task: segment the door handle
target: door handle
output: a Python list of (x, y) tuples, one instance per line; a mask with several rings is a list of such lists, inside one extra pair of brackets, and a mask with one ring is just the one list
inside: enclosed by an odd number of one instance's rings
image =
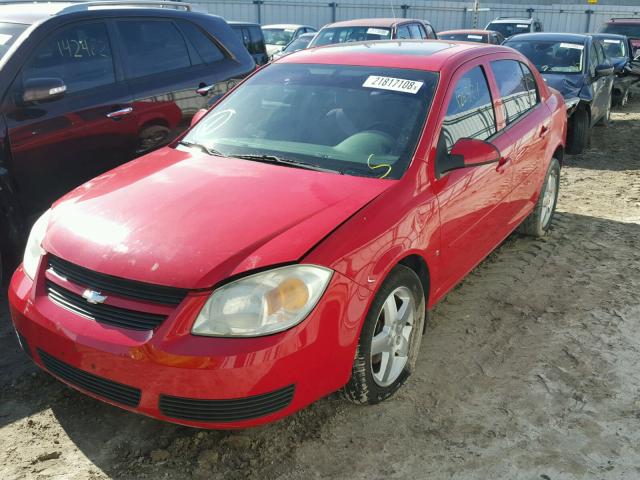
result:
[(501, 173), (506, 170), (506, 169), (511, 163), (511, 158), (509, 157), (501, 157), (498, 162), (496, 169), (497, 172)]
[(111, 119), (116, 120), (120, 119), (132, 113), (133, 109), (132, 107), (129, 107), (118, 110), (117, 110), (106, 115), (107, 117)]
[(214, 85), (209, 85), (207, 86), (203, 86), (199, 87), (196, 91), (196, 93), (202, 96), (206, 96), (214, 87)]

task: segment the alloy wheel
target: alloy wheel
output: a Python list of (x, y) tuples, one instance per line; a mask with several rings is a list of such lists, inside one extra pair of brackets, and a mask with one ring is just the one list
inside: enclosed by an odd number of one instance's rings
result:
[(556, 199), (557, 187), (558, 179), (556, 171), (552, 171), (548, 178), (542, 202), (541, 222), (543, 229), (547, 228), (551, 219)]
[(417, 317), (416, 302), (413, 293), (406, 287), (402, 286), (394, 290), (386, 299), (378, 315), (371, 346), (371, 368), (374, 381), (381, 387), (385, 387), (394, 383), (404, 370), (411, 353), (411, 336), (414, 331), (414, 324)]

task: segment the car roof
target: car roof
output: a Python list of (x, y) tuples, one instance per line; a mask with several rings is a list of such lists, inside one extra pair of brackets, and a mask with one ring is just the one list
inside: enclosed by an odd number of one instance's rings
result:
[(492, 20), (488, 23), (531, 23), (535, 21), (535, 19), (531, 18), (506, 17), (499, 17), (497, 18)]
[[(70, 2), (54, 0), (40, 3), (24, 0), (19, 0), (9, 3), (0, 5), (0, 20), (8, 23), (35, 24), (54, 16), (70, 13), (87, 12), (94, 12), (108, 10), (156, 9), (165, 11), (191, 11), (191, 5), (187, 3), (181, 3), (169, 1), (137, 0), (126, 1), (108, 0)], [(160, 8), (162, 5), (175, 7), (171, 9)]]
[(442, 31), (438, 32), (438, 35), (445, 34), (468, 34), (487, 35), (493, 33), (498, 33), (496, 32), (491, 30), (473, 29), (453, 29), (455, 30), (450, 30)]
[(231, 26), (255, 26), (260, 27), (260, 25), (256, 23), (252, 22), (236, 21), (227, 21), (227, 23)]
[(419, 19), (401, 18), (365, 18), (363, 19), (358, 19), (336, 22), (325, 26), (322, 28), (345, 27), (393, 27), (394, 25), (413, 22), (428, 23), (428, 22)]
[(308, 27), (315, 28), (308, 25), (296, 24), (269, 24), (271, 25), (266, 25), (262, 26), (263, 29), (267, 29), (271, 28), (276, 29), (297, 29), (301, 27)]
[(628, 37), (624, 35), (608, 33), (595, 33), (597, 34), (592, 34), (590, 35), (594, 38), (604, 38), (611, 39), (628, 40)]
[(461, 62), (489, 53), (513, 53), (512, 49), (500, 46), (476, 43), (435, 40), (383, 40), (330, 45), (321, 47), (302, 50), (279, 59), (274, 63), (290, 63), (329, 64), (401, 68), (429, 71), (440, 71), (454, 57), (459, 55)]
[(317, 32), (308, 32), (303, 34), (297, 37), (298, 39), (303, 38), (315, 37), (317, 34)]
[(564, 41), (576, 43), (586, 43), (590, 35), (581, 34), (561, 33), (552, 33), (542, 32), (540, 33), (530, 33), (518, 34), (511, 37), (507, 41), (517, 40), (522, 41)]

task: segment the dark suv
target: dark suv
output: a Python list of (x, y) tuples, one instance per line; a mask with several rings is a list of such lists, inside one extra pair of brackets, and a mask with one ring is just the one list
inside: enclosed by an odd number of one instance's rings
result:
[(269, 62), (269, 58), (267, 52), (264, 36), (261, 28), (259, 24), (246, 22), (230, 21), (227, 23), (236, 33), (242, 41), (246, 49), (252, 56), (257, 65), (263, 65)]
[(23, 232), (33, 215), (46, 208), (57, 198), (74, 187), (97, 175), (167, 143), (188, 126), (193, 115), (256, 68), (253, 60), (231, 28), (219, 17), (192, 12), (188, 4), (168, 2), (20, 3), (0, 6), (0, 257), (4, 257), (5, 265), (23, 240)]

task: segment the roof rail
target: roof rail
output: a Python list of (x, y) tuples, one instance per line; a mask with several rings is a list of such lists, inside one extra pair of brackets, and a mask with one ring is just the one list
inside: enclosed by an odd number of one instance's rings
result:
[(610, 18), (610, 21), (614, 22), (618, 20), (639, 20), (640, 18), (640, 17), (635, 16), (637, 17), (614, 17)]
[[(135, 0), (131, 1), (123, 0), (97, 0), (93, 1), (79, 2), (61, 9), (56, 15), (85, 11), (95, 7), (132, 7), (143, 8), (147, 7), (158, 8), (164, 8), (183, 9), (186, 11), (192, 11), (192, 6), (188, 3), (184, 3), (180, 1), (158, 0)], [(39, 3), (33, 1), (29, 3)]]
[(508, 16), (500, 16), (496, 18), (499, 19), (504, 19), (523, 20), (532, 20), (532, 18), (526, 17)]

